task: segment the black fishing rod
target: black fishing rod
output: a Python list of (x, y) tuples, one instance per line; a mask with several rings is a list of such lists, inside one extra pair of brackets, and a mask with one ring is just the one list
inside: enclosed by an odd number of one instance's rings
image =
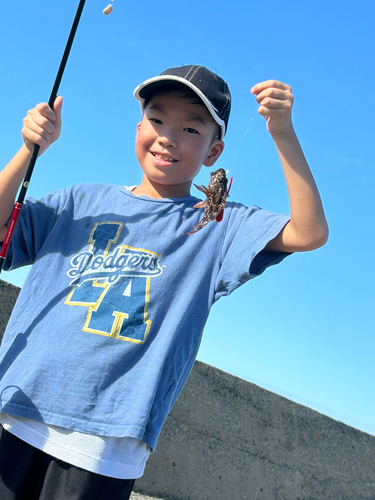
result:
[[(13, 211), (6, 235), (0, 254), (0, 273), (1, 273), (17, 222), (20, 213), (23, 205), (26, 194), (37, 158), (39, 153), (40, 147), (39, 145), (35, 144), (25, 177), (23, 181), (19, 195)], [(48, 103), (52, 110), (56, 98), (70, 52), (86, 0), (80, 0), (65, 49), (61, 61), (53, 87)]]

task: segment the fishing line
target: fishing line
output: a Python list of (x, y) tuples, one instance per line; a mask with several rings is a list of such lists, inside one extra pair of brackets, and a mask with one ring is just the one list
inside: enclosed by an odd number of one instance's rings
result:
[[(235, 152), (232, 157), (232, 159), (228, 163), (233, 169), (237, 163), (239, 159), (240, 153), (246, 138), (249, 132), (255, 116), (255, 113), (258, 114), (258, 104), (255, 102), (253, 110), (253, 113), (250, 113), (252, 116), (245, 132)], [(228, 40), (228, 39), (220, 33), (220, 39), (229, 47), (255, 78), (257, 83), (261, 81), (254, 71), (245, 60)], [(202, 18), (211, 25), (213, 29), (217, 32), (217, 27), (210, 20), (210, 16), (204, 15), (204, 13), (201, 9), (200, 5), (197, 4), (195, 0), (191, 1), (202, 14)]]
[(243, 136), (242, 140), (241, 140), (237, 149), (234, 155), (234, 159), (233, 164), (234, 165), (237, 163), (242, 146), (247, 136), (253, 121), (253, 117), (252, 117), (244, 135)]
[[(29, 165), (23, 182), (21, 186), (21, 190), (14, 208), (5, 238), (0, 253), (0, 274), (4, 264), (18, 218), (20, 214), (29, 184), (38, 155), (40, 149), (39, 145), (35, 144)], [(86, 0), (80, 0), (76, 14), (60, 65), (48, 103), (52, 109), (65, 68), (82, 12)], [(253, 70), (229, 42), (226, 38), (222, 36), (223, 40), (242, 62), (253, 75), (259, 80)], [(237, 161), (239, 154), (250, 128), (254, 117), (252, 117), (245, 133), (237, 149), (236, 157), (233, 162)], [(103, 11), (104, 15), (109, 15), (113, 9), (113, 0), (110, 0), (109, 4)], [(209, 21), (209, 17), (205, 17), (213, 28), (217, 28)], [(192, 1), (199, 10), (200, 8), (194, 0)]]
[[(237, 164), (240, 154), (242, 147), (249, 132), (254, 118), (254, 113), (250, 119), (249, 124), (234, 154), (232, 160), (229, 161), (229, 164), (233, 167)], [(253, 69), (249, 66), (245, 60), (227, 39), (221, 34), (221, 38), (227, 45), (235, 54), (238, 58), (246, 67), (255, 78), (258, 83), (260, 81)], [(111, 0), (109, 4), (103, 11), (104, 15), (109, 15), (113, 10), (113, 0)], [(216, 28), (207, 16), (202, 17), (207, 20), (216, 31)], [(195, 4), (197, 9), (200, 10), (200, 6), (193, 0), (192, 3)], [(256, 105), (255, 103), (255, 109), (257, 110)], [(203, 11), (201, 11), (203, 16)]]

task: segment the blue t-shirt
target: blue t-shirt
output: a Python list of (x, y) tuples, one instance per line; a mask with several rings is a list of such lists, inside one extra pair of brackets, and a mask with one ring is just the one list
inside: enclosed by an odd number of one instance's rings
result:
[(178, 199), (153, 199), (135, 196), (122, 187), (84, 184), (50, 194), (38, 201), (28, 199), (22, 210), (6, 263), (6, 268), (34, 264), (13, 311), (0, 351), (0, 408), (2, 412), (88, 433), (109, 436), (138, 438), (154, 448), (164, 420), (178, 396), (193, 365), (210, 308), (221, 297), (227, 295), (251, 278), (260, 274), (270, 265), (279, 262), (288, 254), (262, 251), (268, 241), (275, 237), (287, 222), (288, 216), (271, 213), (254, 206), (249, 208), (237, 203), (228, 203), (221, 223), (213, 222), (194, 235), (186, 235), (202, 217), (203, 209), (192, 208), (198, 199), (191, 196)]

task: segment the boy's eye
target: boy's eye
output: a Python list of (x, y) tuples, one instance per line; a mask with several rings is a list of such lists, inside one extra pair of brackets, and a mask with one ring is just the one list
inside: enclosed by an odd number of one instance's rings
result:
[(162, 124), (162, 121), (158, 119), (154, 118), (149, 118), (149, 122), (150, 121), (157, 124)]
[(188, 128), (183, 129), (186, 131), (193, 134), (198, 134), (198, 131), (192, 128), (186, 127)]

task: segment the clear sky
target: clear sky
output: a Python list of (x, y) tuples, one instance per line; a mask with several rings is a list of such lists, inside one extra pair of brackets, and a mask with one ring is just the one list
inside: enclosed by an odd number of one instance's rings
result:
[[(217, 165), (229, 170), (234, 179), (230, 199), (284, 213), (289, 211), (287, 193), (276, 151), (249, 89), (257, 82), (272, 78), (291, 84), (295, 95), (294, 124), (321, 193), (330, 229), (328, 245), (314, 252), (292, 255), (214, 306), (205, 331), (198, 359), (224, 370), (369, 433), (375, 435), (375, 346), (374, 307), (375, 187), (374, 24), (375, 5), (372, 1), (340, 2), (329, 0), (279, 2), (274, 0), (264, 3), (216, 0), (181, 2), (170, 0), (134, 2), (114, 0), (113, 13), (107, 17), (101, 13), (108, 0), (87, 0), (60, 90), (64, 98), (62, 137), (37, 163), (28, 194), (35, 197), (81, 181), (135, 185), (142, 179), (134, 151), (135, 129), (141, 115), (138, 102), (131, 96), (135, 86), (169, 67), (199, 63), (220, 74), (229, 84), (234, 99), (225, 152)], [(15, 0), (2, 9), (0, 20), (0, 164), (4, 166), (21, 145), (22, 117), (38, 102), (48, 100), (79, 0), (49, 1)], [(23, 270), (1, 274), (2, 279), (21, 286), (27, 273)], [(198, 184), (208, 184), (209, 170), (204, 168), (197, 178)]]

